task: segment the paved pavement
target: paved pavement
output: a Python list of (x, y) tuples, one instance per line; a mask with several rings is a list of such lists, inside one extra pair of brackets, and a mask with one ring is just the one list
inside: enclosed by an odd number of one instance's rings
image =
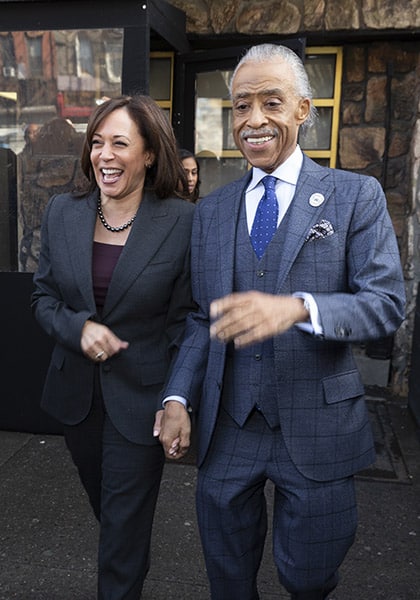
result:
[[(97, 526), (66, 450), (61, 436), (0, 431), (0, 600), (95, 600)], [(420, 600), (420, 444), (418, 430), (404, 405), (386, 403), (386, 411), (391, 417), (391, 424), (380, 420), (375, 425), (379, 454), (378, 465), (357, 480), (360, 520), (357, 539), (342, 568), (342, 578), (333, 600)], [(154, 528), (152, 566), (144, 589), (143, 600), (208, 600), (209, 596), (194, 510), (195, 467), (187, 463), (166, 463)], [(269, 539), (260, 574), (261, 600), (287, 600), (288, 596), (280, 586), (271, 560)], [(394, 476), (384, 461), (384, 439), (391, 462), (395, 460)], [(267, 494), (271, 502), (272, 488), (267, 485)], [(385, 431), (388, 426), (395, 433), (394, 437)]]

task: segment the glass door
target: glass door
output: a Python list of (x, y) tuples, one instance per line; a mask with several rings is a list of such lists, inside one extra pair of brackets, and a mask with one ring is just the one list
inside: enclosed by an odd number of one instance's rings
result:
[(195, 129), (194, 152), (200, 164), (201, 195), (204, 196), (212, 190), (226, 183), (243, 175), (247, 169), (247, 162), (236, 148), (232, 135), (231, 124), (231, 103), (229, 97), (229, 81), (233, 70), (218, 70), (198, 72), (196, 76), (195, 119)]

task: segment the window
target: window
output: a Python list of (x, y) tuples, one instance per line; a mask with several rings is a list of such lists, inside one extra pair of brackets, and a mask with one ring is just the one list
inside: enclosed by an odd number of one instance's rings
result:
[[(229, 83), (233, 68), (222, 70), (200, 70), (196, 74), (195, 123), (195, 152), (199, 159), (202, 176), (202, 187), (200, 192), (204, 195), (216, 187), (243, 174), (248, 167), (247, 163), (235, 146), (231, 131), (231, 103), (229, 97)], [(314, 103), (318, 112), (318, 119), (314, 125), (299, 141), (306, 154), (321, 164), (335, 166), (336, 161), (342, 66), (342, 48), (306, 48), (306, 66), (314, 96)]]
[(119, 83), (122, 70), (122, 58), (123, 36), (122, 30), (109, 30), (108, 32), (104, 32), (104, 48), (106, 72), (108, 80), (113, 83)]
[(7, 79), (16, 77), (17, 73), (17, 66), (15, 57), (14, 46), (14, 41), (11, 32), (0, 32), (0, 54), (1, 74), (3, 78)]
[[(104, 95), (111, 97), (121, 94), (121, 81), (124, 39), (124, 29), (113, 29), (21, 31), (0, 33), (0, 147), (4, 161), (0, 166), (3, 193), (0, 201), (0, 270), (10, 268), (31, 272), (37, 267), (40, 223), (44, 208), (52, 193), (73, 189), (82, 176), (79, 165), (80, 152), (87, 121), (92, 110)], [(150, 54), (150, 93), (171, 119), (174, 52), (158, 52)], [(12, 190), (13, 177), (19, 176)]]
[[(244, 172), (245, 162), (240, 152), (236, 149), (231, 132), (231, 103), (229, 97), (229, 83), (233, 69), (196, 72), (195, 134), (195, 151), (198, 157), (202, 157), (204, 166), (211, 161), (227, 164), (230, 170), (226, 178), (231, 179), (234, 173), (232, 166)], [(307, 48), (305, 64), (313, 91), (314, 103), (318, 112), (318, 118), (314, 126), (299, 140), (303, 150), (316, 161), (334, 167), (336, 162), (342, 67), (342, 48)], [(216, 184), (222, 184), (223, 180), (218, 180)]]
[(300, 143), (306, 154), (318, 162), (332, 167), (336, 166), (340, 102), (341, 96), (342, 62), (342, 49), (337, 47), (307, 47), (305, 66), (308, 73), (314, 96), (314, 103), (318, 112), (318, 118), (315, 126), (310, 129), (300, 141)]
[(170, 120), (172, 116), (173, 90), (174, 52), (151, 52), (150, 57), (150, 66), (149, 93), (165, 112)]
[(1, 153), (0, 176), (2, 183), (0, 197), (0, 270), (35, 271), (38, 259), (40, 223), (46, 203), (53, 193), (72, 190), (82, 178), (79, 161), (87, 121), (92, 110), (103, 96), (114, 96), (121, 93), (121, 72), (123, 44), (123, 29), (86, 29), (80, 30), (17, 31), (0, 33), (0, 147)]
[(89, 76), (93, 77), (95, 73), (94, 72), (94, 64), (91, 40), (89, 38), (87, 33), (82, 32), (77, 35), (76, 40), (77, 73), (78, 77)]
[(28, 60), (28, 69), (30, 78), (42, 77), (43, 73), (42, 50), (42, 35), (34, 35), (29, 32), (26, 35), (26, 40)]
[(229, 82), (232, 73), (232, 69), (197, 72), (196, 77), (195, 132), (195, 152), (200, 164), (200, 177), (201, 181), (200, 194), (204, 196), (214, 189), (240, 176), (246, 171), (247, 162), (237, 149), (233, 139), (231, 123), (231, 103), (229, 95)]

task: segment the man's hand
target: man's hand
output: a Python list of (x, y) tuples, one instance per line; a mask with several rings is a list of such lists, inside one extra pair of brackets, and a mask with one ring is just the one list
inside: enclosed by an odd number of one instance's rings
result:
[(182, 458), (187, 453), (190, 443), (191, 422), (188, 412), (181, 402), (170, 400), (165, 403), (165, 409), (157, 412), (153, 431), (153, 435), (159, 439), (164, 449), (167, 458), (176, 459)]
[(267, 294), (255, 291), (240, 293), (234, 293), (214, 301), (210, 307), (210, 317), (215, 320), (212, 324), (210, 330), (211, 337), (225, 343), (233, 341), (236, 347), (244, 347), (283, 333), (289, 329), (296, 323), (306, 321), (309, 316), (308, 312), (304, 307), (302, 299), (292, 296)]

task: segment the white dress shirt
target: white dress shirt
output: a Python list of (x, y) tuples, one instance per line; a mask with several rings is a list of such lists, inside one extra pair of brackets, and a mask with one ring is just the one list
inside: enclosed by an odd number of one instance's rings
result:
[[(303, 153), (298, 145), (291, 156), (270, 174), (277, 178), (276, 186), (275, 190), (279, 208), (278, 221), (277, 226), (280, 224), (294, 196), (297, 182), (302, 165), (303, 159)], [(247, 224), (250, 233), (259, 202), (264, 194), (264, 186), (261, 180), (268, 174), (259, 168), (253, 167), (252, 178), (245, 193)]]
[[(275, 190), (279, 208), (278, 221), (277, 226), (280, 224), (290, 205), (294, 196), (299, 175), (303, 161), (303, 154), (298, 144), (290, 157), (270, 174), (277, 177), (276, 187)], [(264, 194), (264, 186), (261, 179), (268, 174), (257, 167), (253, 167), (252, 177), (245, 193), (247, 225), (250, 233), (259, 202)], [(297, 291), (292, 295), (303, 298), (306, 302), (310, 313), (310, 322), (295, 324), (305, 331), (318, 335), (322, 335), (323, 331), (319, 318), (318, 306), (310, 293)]]

